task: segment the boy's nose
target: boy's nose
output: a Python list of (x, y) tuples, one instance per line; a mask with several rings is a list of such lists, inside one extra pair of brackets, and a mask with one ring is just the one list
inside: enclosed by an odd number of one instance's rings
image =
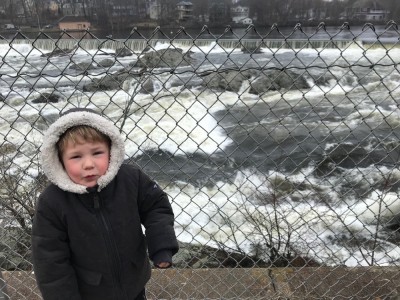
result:
[(83, 167), (84, 169), (88, 169), (93, 168), (94, 164), (93, 160), (89, 158), (85, 159), (83, 163)]

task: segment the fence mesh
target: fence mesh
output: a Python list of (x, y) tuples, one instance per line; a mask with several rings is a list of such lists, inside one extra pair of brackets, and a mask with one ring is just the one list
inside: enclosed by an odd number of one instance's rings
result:
[[(0, 207), (0, 267), (7, 275), (8, 286), (1, 285), (0, 299), (41, 299), (33, 279), (30, 252), (30, 234), (35, 202), (47, 183), (39, 165), (38, 156), (44, 130), (56, 119), (59, 113), (73, 107), (89, 107), (104, 114), (117, 125), (126, 140), (126, 163), (136, 163), (161, 185), (170, 197), (176, 217), (176, 232), (182, 248), (174, 259), (177, 276), (186, 269), (230, 268), (232, 277), (243, 284), (230, 298), (241, 299), (241, 291), (259, 282), (262, 275), (239, 273), (238, 269), (310, 267), (316, 272), (325, 267), (398, 267), (400, 258), (399, 213), (400, 108), (399, 33), (396, 23), (391, 22), (382, 27), (366, 24), (362, 27), (351, 27), (347, 24), (337, 28), (327, 28), (322, 24), (314, 29), (301, 27), (258, 29), (252, 26), (245, 29), (226, 28), (217, 35), (205, 27), (193, 35), (183, 28), (171, 32), (160, 28), (145, 33), (134, 28), (126, 39), (98, 38), (91, 32), (62, 32), (55, 37), (44, 31), (30, 38), (22, 32), (0, 36)], [(380, 283), (378, 289), (365, 283), (365, 292), (373, 299), (381, 297), (380, 290), (386, 285)], [(220, 298), (216, 288), (223, 285), (215, 270), (213, 282), (208, 288), (214, 298)], [(332, 288), (346, 275), (329, 273), (324, 280), (330, 280)], [(183, 293), (186, 288), (177, 286), (178, 294), (163, 297), (192, 299), (192, 295)], [(161, 296), (167, 287), (176, 284), (173, 279), (157, 286)], [(203, 277), (189, 278), (200, 286), (206, 283)], [(303, 281), (316, 279), (319, 273), (310, 273)], [(249, 298), (255, 299), (261, 295), (255, 294)]]

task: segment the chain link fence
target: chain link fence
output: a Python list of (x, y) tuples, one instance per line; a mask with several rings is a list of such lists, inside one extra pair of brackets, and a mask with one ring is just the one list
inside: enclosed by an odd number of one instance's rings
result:
[[(0, 39), (0, 267), (7, 276), (7, 292), (1, 284), (0, 299), (41, 299), (33, 278), (30, 254), (30, 233), (36, 199), (47, 183), (37, 160), (44, 130), (55, 120), (60, 112), (73, 107), (89, 107), (104, 114), (118, 126), (126, 141), (126, 162), (137, 164), (159, 183), (170, 196), (176, 218), (176, 232), (182, 248), (174, 259), (176, 275), (189, 269), (225, 268), (238, 281), (247, 282), (243, 289), (259, 281), (260, 277), (250, 272), (244, 281), (238, 270), (279, 267), (300, 269), (311, 267), (314, 272), (327, 267), (398, 267), (400, 256), (399, 213), (400, 97), (400, 35), (396, 23), (390, 22), (384, 28), (370, 24), (352, 28), (347, 23), (337, 28), (327, 28), (322, 24), (315, 28), (280, 28), (276, 26), (261, 30), (251, 26), (245, 29), (226, 28), (216, 35), (205, 26), (193, 35), (183, 28), (173, 31), (158, 28), (147, 34), (135, 29), (124, 39), (98, 38), (91, 32), (63, 32), (54, 38), (43, 31), (33, 38), (19, 32)], [(182, 298), (183, 285), (170, 299), (190, 299), (189, 294)], [(215, 287), (223, 285), (216, 276), (208, 288), (212, 294)], [(372, 300), (382, 296), (371, 294), (369, 285), (364, 285)], [(202, 286), (203, 277), (188, 278)], [(171, 282), (156, 287), (162, 292)], [(332, 286), (344, 278), (339, 274)], [(358, 299), (356, 294), (345, 299)], [(161, 298), (150, 292), (149, 297)]]

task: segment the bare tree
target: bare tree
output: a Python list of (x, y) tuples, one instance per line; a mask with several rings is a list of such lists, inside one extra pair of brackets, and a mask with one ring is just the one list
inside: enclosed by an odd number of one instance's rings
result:
[(392, 20), (399, 22), (400, 20), (398, 19), (400, 14), (400, 5), (399, 1), (395, 0), (383, 0), (382, 3), (382, 4), (389, 12), (389, 19)]
[(15, 1), (13, 1), (10, 0), (6, 2), (6, 4), (5, 8), (6, 14), (12, 23), (14, 23), (16, 18), (16, 14), (17, 4)]
[(105, 29), (105, 28), (110, 29), (112, 33), (113, 31), (113, 26), (112, 19), (111, 17), (113, 12), (112, 7), (107, 0), (95, 0), (96, 13), (98, 26)]
[(31, 180), (27, 180), (27, 176), (22, 169), (14, 171), (10, 170), (15, 169), (10, 162), (5, 162), (3, 161), (0, 166), (0, 204), (3, 215), (3, 219), (9, 219), (11, 223), (16, 224), (24, 231), (30, 235), (31, 221), (34, 214), (34, 208), (38, 195), (44, 188), (48, 180), (42, 175), (36, 178), (31, 178)]

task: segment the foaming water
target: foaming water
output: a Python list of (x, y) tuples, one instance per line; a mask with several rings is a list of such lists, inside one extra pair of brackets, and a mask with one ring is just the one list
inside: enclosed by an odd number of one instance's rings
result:
[[(37, 151), (41, 144), (42, 133), (61, 111), (76, 106), (98, 108), (120, 127), (126, 140), (127, 159), (133, 159), (165, 187), (173, 202), (179, 239), (186, 242), (222, 245), (251, 253), (254, 243), (265, 243), (263, 237), (269, 233), (295, 245), (298, 253), (306, 254), (327, 265), (369, 265), (371, 250), (360, 242), (378, 235), (380, 248), (374, 250), (375, 264), (384, 265), (399, 259), (399, 248), (382, 239), (383, 234), (377, 226), (377, 216), (386, 222), (400, 212), (397, 196), (399, 173), (397, 168), (400, 113), (395, 99), (399, 94), (399, 77), (396, 67), (400, 57), (399, 49), (375, 49), (346, 44), (342, 49), (330, 48), (324, 43), (313, 49), (303, 48), (295, 53), (292, 49), (270, 48), (274, 41), (260, 45), (260, 54), (243, 53), (238, 47), (237, 41), (175, 40), (172, 45), (192, 53), (195, 60), (192, 75), (185, 75), (187, 69), (178, 68), (174, 74), (156, 68), (157, 76), (150, 93), (139, 92), (141, 83), (136, 78), (124, 83), (122, 90), (83, 92), (82, 85), (105, 75), (101, 69), (89, 70), (86, 74), (68, 69), (72, 59), (75, 63), (96, 62), (106, 58), (113, 58), (117, 48), (124, 44), (137, 53), (129, 57), (119, 58), (115, 71), (128, 67), (147, 46), (151, 51), (171, 47), (171, 41), (150, 43), (134, 41), (119, 42), (85, 41), (69, 55), (58, 57), (46, 57), (41, 54), (55, 49), (53, 42), (37, 40), (34, 44), (16, 41), (11, 46), (0, 43), (1, 68), (0, 94), (7, 99), (1, 103), (0, 142), (12, 141), (20, 151), (12, 160), (20, 166), (25, 166), (30, 174), (37, 172)], [(206, 89), (201, 78), (193, 75), (197, 72), (208, 72), (244, 66), (252, 68), (288, 67), (304, 76), (311, 88), (301, 90), (267, 91), (261, 95), (250, 94), (253, 77), (244, 81), (238, 92)], [(55, 103), (32, 103), (40, 94), (55, 92), (62, 96), (62, 101)], [(76, 46), (75, 40), (60, 41), (59, 48), (72, 49)], [(251, 222), (251, 215), (269, 224), (261, 229)], [(345, 247), (346, 239), (361, 243), (354, 247)], [(279, 224), (273, 224), (273, 216), (279, 217)], [(304, 45), (293, 40), (291, 47)]]

